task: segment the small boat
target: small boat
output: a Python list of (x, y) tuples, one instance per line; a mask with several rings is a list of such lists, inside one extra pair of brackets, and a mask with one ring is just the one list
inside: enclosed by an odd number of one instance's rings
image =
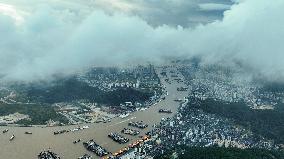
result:
[(11, 141), (15, 139), (15, 135), (12, 135), (9, 140)]
[(159, 113), (170, 113), (168, 114), (172, 113), (172, 111), (168, 109), (161, 109), (160, 108)]
[(2, 131), (4, 132), (2, 133), (6, 133), (10, 130), (6, 129)]
[(25, 132), (25, 134), (27, 134), (31, 135), (33, 133), (31, 132)]
[(77, 143), (81, 142), (81, 139), (77, 139), (79, 140), (73, 141), (73, 144), (77, 144)]
[(89, 126), (83, 126), (83, 129), (89, 129)]

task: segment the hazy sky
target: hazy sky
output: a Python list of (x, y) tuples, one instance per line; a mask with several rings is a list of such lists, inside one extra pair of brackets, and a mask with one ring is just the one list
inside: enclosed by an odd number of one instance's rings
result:
[(239, 61), (268, 76), (274, 76), (284, 77), (284, 63), (282, 63), (284, 47), (282, 43), (284, 36), (284, 0), (269, 1), (265, 0), (237, 0), (233, 2), (228, 0), (105, 0), (7, 0), (1, 0), (0, 5), (0, 74), (3, 78), (11, 80), (23, 80), (27, 81), (39, 79), (47, 79), (56, 74), (67, 74), (92, 65), (100, 66), (133, 63), (150, 60), (157, 63), (163, 56), (183, 56), (190, 57), (196, 55), (203, 57), (203, 61), (210, 62), (231, 61)]

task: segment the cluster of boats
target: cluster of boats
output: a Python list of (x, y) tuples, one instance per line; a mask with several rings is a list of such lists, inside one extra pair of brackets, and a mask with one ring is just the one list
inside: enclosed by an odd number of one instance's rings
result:
[(93, 140), (89, 140), (91, 141), (84, 142), (83, 144), (86, 149), (92, 152), (93, 152), (100, 157), (102, 157), (108, 155), (109, 153), (108, 151), (99, 145)]
[(150, 137), (148, 136), (143, 136), (142, 138), (130, 144), (129, 145), (129, 146), (122, 149), (117, 152), (113, 153), (111, 157), (107, 157), (107, 159), (114, 159), (121, 158), (119, 157), (127, 153), (134, 148), (138, 147), (141, 143), (142, 144), (150, 139)]
[(129, 126), (136, 127), (142, 129), (149, 127), (148, 126), (148, 124), (146, 124), (142, 121), (132, 122), (132, 121), (128, 123)]
[(168, 113), (169, 114), (173, 112), (169, 109), (159, 109), (159, 113)]
[[(15, 139), (15, 135), (12, 135), (9, 140), (10, 141), (14, 140)], [(6, 129), (1, 132), (4, 134), (8, 132), (10, 130)]]
[[(13, 134), (9, 139), (9, 141), (13, 141), (14, 140), (16, 136)], [(6, 129), (1, 132), (4, 134), (5, 134), (9, 132), (9, 131), (10, 130)], [(25, 134), (27, 134), (31, 135), (33, 133), (31, 132), (25, 132)]]
[(109, 134), (108, 137), (112, 139), (114, 141), (119, 143), (120, 144), (124, 144), (130, 141), (129, 140), (129, 139), (123, 136), (118, 134), (119, 133), (113, 133), (113, 132)]
[(138, 135), (140, 132), (137, 130), (130, 129), (128, 128), (124, 128), (121, 132), (121, 133), (134, 136)]
[(60, 157), (56, 154), (54, 152), (48, 151), (42, 151), (44, 152), (40, 152), (39, 156), (38, 154), (38, 159), (60, 159)]
[(78, 127), (73, 129), (67, 130), (62, 130), (56, 131), (55, 130), (54, 135), (57, 135), (70, 132), (74, 132), (86, 129), (89, 129), (89, 126), (85, 126), (81, 127)]

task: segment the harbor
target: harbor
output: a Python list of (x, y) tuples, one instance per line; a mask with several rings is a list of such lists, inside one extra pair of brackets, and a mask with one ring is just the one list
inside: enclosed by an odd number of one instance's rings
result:
[[(97, 144), (103, 147), (109, 152), (113, 154), (118, 152), (122, 149), (129, 146), (129, 143), (133, 143), (138, 140), (140, 135), (143, 136), (152, 129), (154, 124), (159, 122), (163, 119), (174, 116), (181, 102), (176, 102), (177, 99), (183, 99), (188, 95), (188, 91), (177, 91), (177, 88), (184, 87), (184, 84), (168, 77), (161, 76), (160, 78), (168, 94), (164, 99), (142, 110), (131, 113), (129, 115), (121, 117), (117, 117), (106, 123), (97, 123), (56, 127), (43, 127), (39, 126), (35, 127), (0, 127), (2, 131), (6, 129), (10, 131), (0, 135), (0, 144), (2, 145), (0, 151), (0, 158), (8, 158), (12, 159), (25, 158), (35, 158), (41, 152), (45, 150), (50, 150), (57, 154), (62, 158), (70, 159), (79, 157), (85, 154), (91, 155), (95, 158), (99, 158), (96, 154), (89, 151), (80, 143), (76, 144), (72, 142), (79, 140), (85, 142), (89, 141), (93, 139), (95, 140)], [(138, 135), (126, 135), (130, 142), (120, 144), (112, 140), (107, 136), (112, 132), (120, 132), (126, 128), (137, 129), (141, 133)], [(166, 70), (168, 74), (173, 74), (169, 72), (177, 72), (176, 68), (167, 68)], [(134, 123), (139, 122), (134, 124), (143, 127), (141, 128), (129, 127), (129, 123)], [(171, 110), (172, 113), (159, 113), (160, 109), (167, 110)], [(14, 134), (16, 137), (12, 142), (8, 139)], [(164, 70), (158, 67), (157, 71), (159, 75)], [(12, 148), (17, 153), (9, 153)], [(165, 78), (169, 78), (170, 83), (165, 81)], [(25, 132), (30, 132), (33, 134), (29, 135), (25, 134)], [(183, 78), (179, 73), (178, 78)], [(141, 120), (144, 123), (140, 123)], [(71, 130), (77, 130), (75, 131), (69, 131)], [(55, 133), (59, 135), (54, 135)]]

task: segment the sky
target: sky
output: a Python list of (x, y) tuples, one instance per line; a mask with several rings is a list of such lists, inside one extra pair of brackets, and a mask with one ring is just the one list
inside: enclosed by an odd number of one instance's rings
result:
[(58, 75), (67, 75), (91, 66), (111, 66), (142, 63), (148, 61), (159, 63), (164, 57), (171, 56), (187, 57), (200, 56), (204, 63), (231, 63), (238, 62), (265, 76), (281, 80), (284, 76), (284, 52), (284, 46), (282, 42), (284, 35), (284, 0), (274, 0), (273, 3), (266, 0), (163, 0), (69, 0), (0, 0), (0, 73), (1, 79), (16, 81), (29, 81), (50, 79)]

